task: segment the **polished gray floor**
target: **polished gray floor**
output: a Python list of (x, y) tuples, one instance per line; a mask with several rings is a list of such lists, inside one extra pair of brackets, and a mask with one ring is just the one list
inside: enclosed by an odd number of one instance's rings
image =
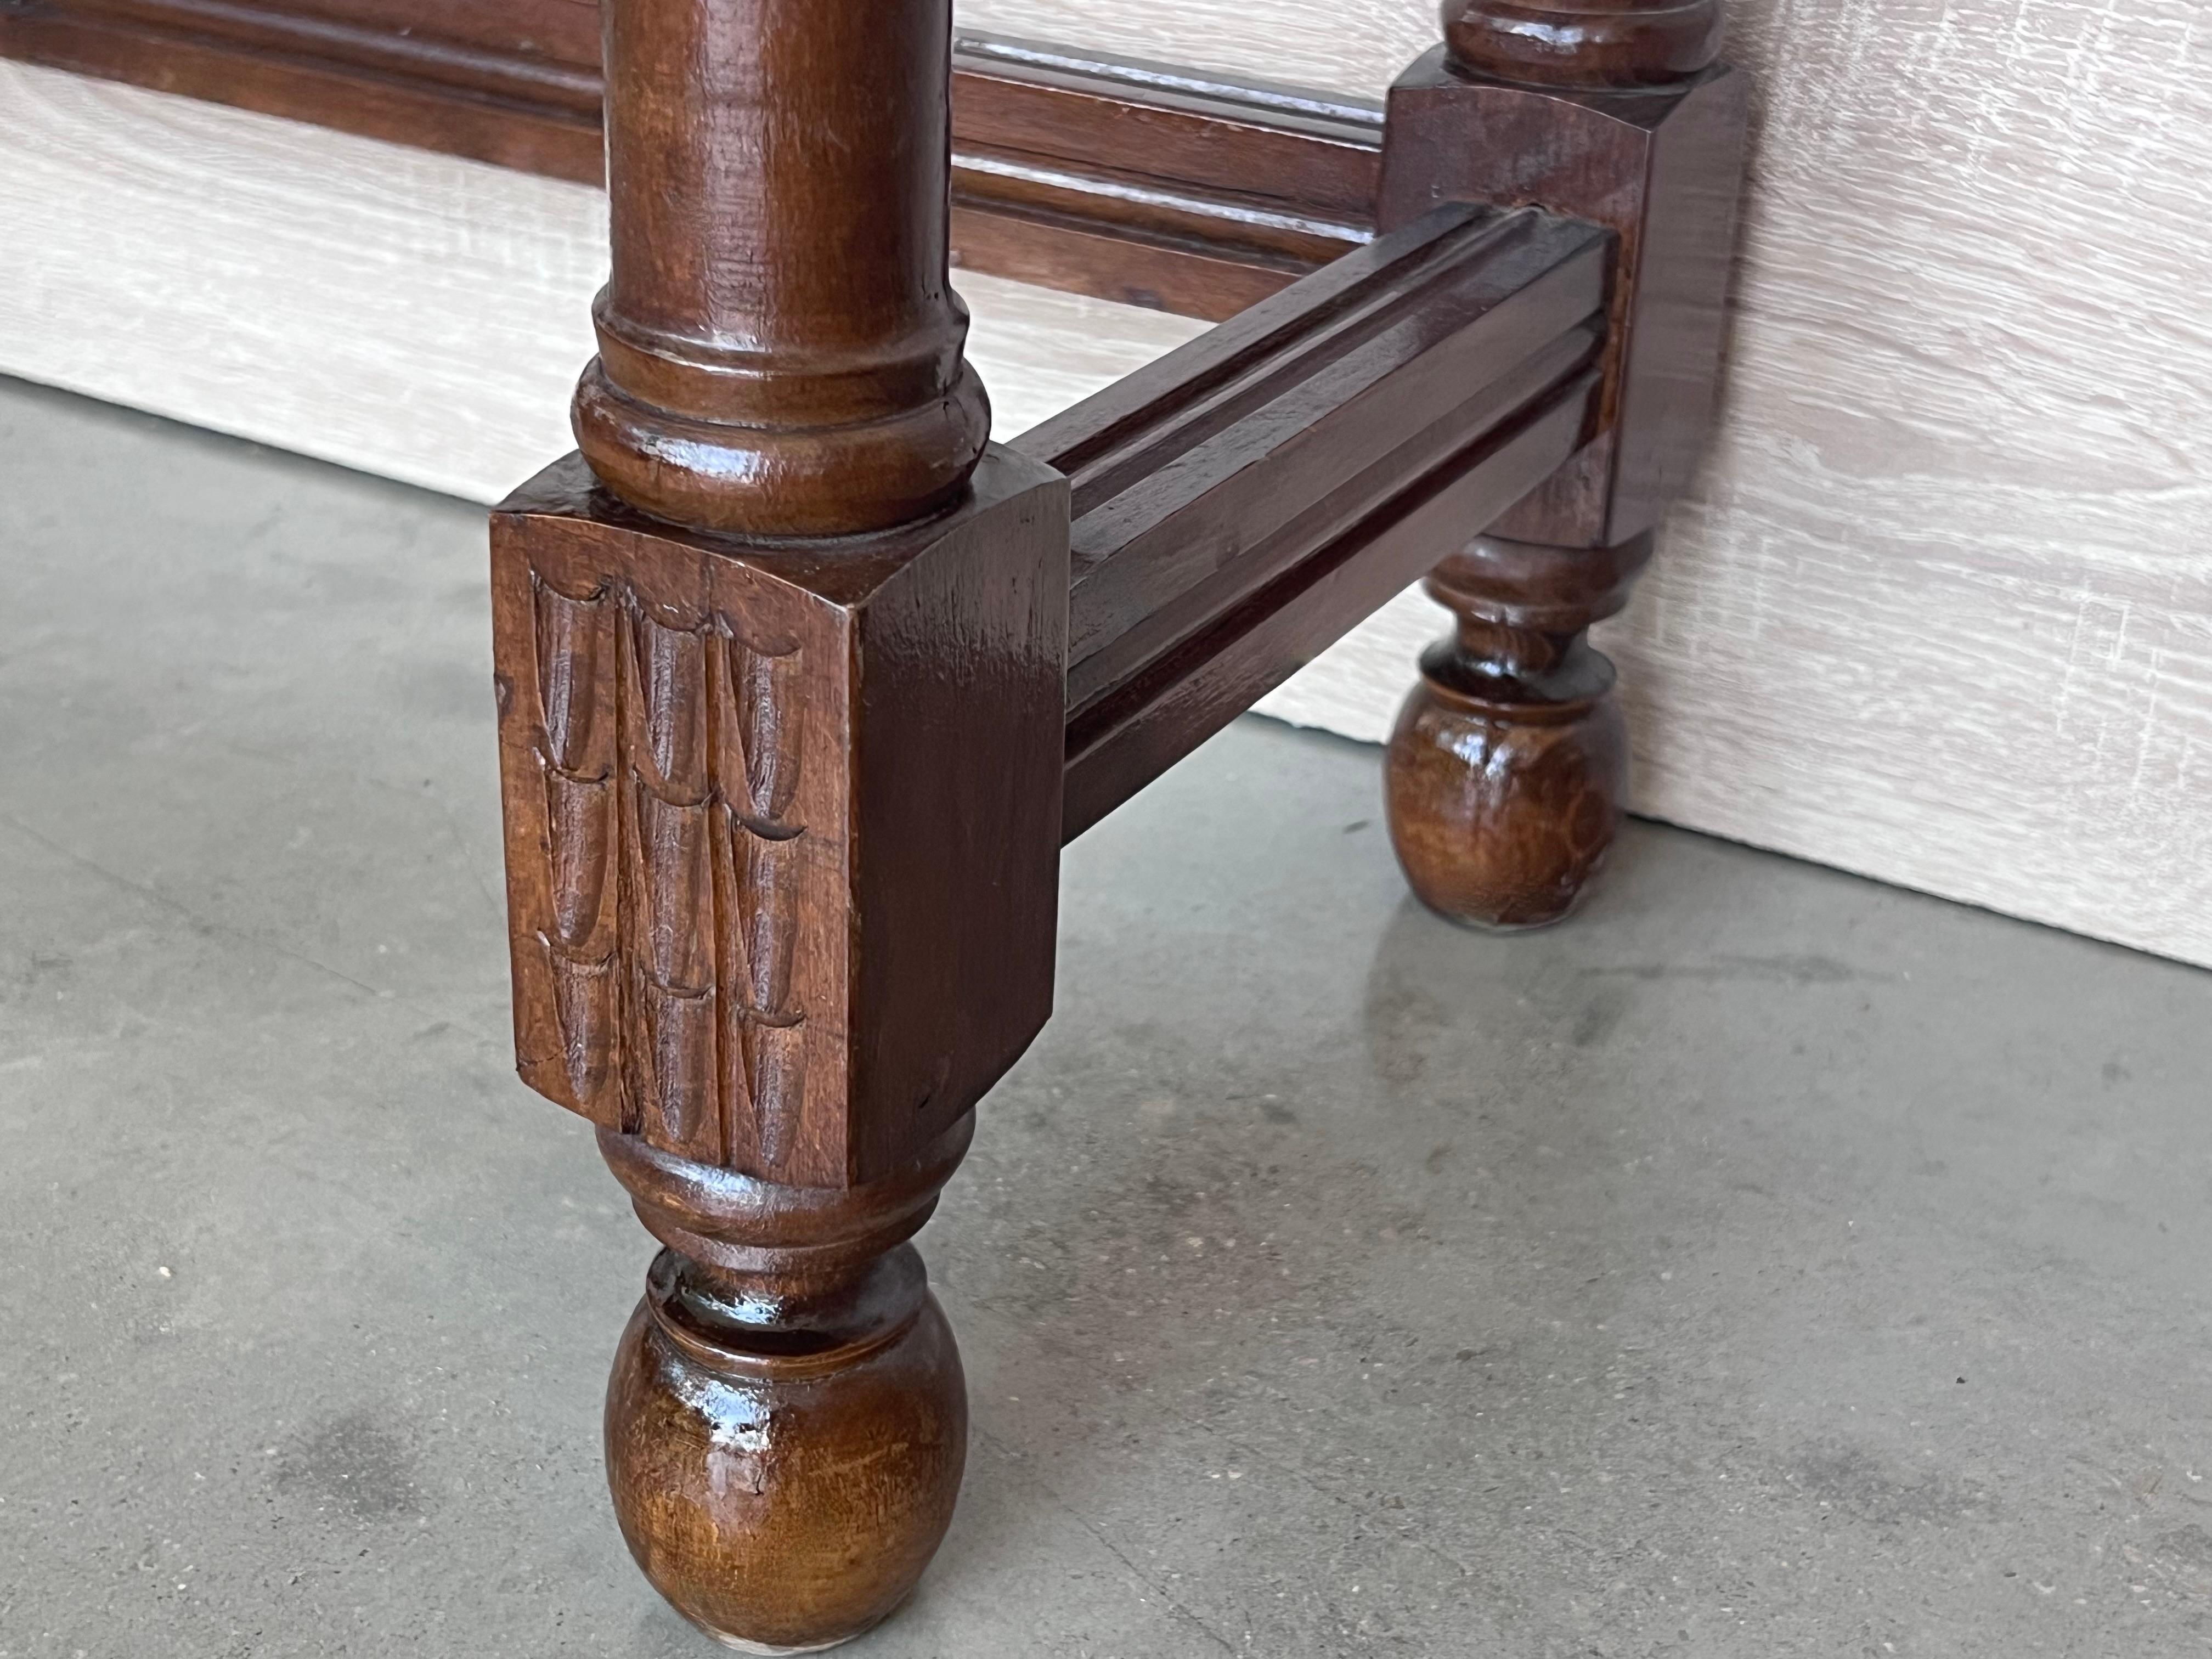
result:
[[(2212, 1652), (2212, 975), (1670, 830), (1634, 826), (1601, 896), (1567, 928), (1504, 941), (1452, 930), (1406, 900), (1377, 820), (1374, 751), (1247, 721), (1071, 850), (1056, 1021), (988, 1104), (977, 1150), (923, 1241), (969, 1364), (975, 1445), (954, 1535), (906, 1613), (851, 1652), (872, 1659), (1180, 1659), (1180, 1656), (2168, 1656)], [(605, 1364), (649, 1253), (579, 1124), (524, 1091), (508, 1066), (481, 514), (465, 506), (33, 389), (0, 389), (0, 1656), (91, 1659), (305, 1656), (702, 1656), (711, 1650), (658, 1604), (626, 1560), (601, 1492), (595, 1419)]]

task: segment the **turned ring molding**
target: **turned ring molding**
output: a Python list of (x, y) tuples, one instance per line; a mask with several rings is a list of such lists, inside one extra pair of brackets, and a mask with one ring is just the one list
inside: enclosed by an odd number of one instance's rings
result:
[(1720, 52), (1723, 25), (1720, 0), (1445, 0), (1441, 15), (1452, 59), (1457, 67), (1501, 79), (1545, 86), (1593, 89), (1664, 85), (1690, 77), (1713, 65)]

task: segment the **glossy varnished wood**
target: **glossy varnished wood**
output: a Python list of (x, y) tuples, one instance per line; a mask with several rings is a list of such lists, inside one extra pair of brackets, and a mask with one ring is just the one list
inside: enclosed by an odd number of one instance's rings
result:
[(1210, 319), (1224, 320), (1367, 240), (1371, 233), (1382, 134), (1381, 108), (1359, 100), (1303, 93), (1180, 69), (971, 33), (958, 40), (955, 55), (954, 240), (957, 263), (966, 268)]
[(625, 1537), (649, 1578), (685, 1614), (723, 1640), (783, 1650), (841, 1641), (878, 1620), (909, 1590), (942, 1534), (957, 1494), (966, 1416), (957, 1352), (908, 1246), (966, 1143), (974, 1104), (1026, 1046), (1050, 1011), (1060, 821), (1066, 533), (1066, 483), (1026, 458), (993, 449), (952, 511), (866, 537), (752, 544), (659, 523), (614, 496), (571, 456), (495, 515), (493, 581), (518, 1069), (539, 1092), (592, 1120), (647, 1224), (668, 1246), (618, 1353), (607, 1403), (608, 1470)]
[(574, 404), (579, 445), (494, 514), (492, 581), (518, 1067), (531, 1086), (599, 1125), (602, 1151), (665, 1249), (617, 1353), (605, 1409), (608, 1473), (624, 1536), (649, 1579), (686, 1616), (725, 1643), (774, 1651), (820, 1648), (869, 1628), (909, 1592), (951, 1520), (965, 1448), (965, 1395), (951, 1335), (908, 1244), (967, 1145), (975, 1103), (1030, 1041), (1051, 1007), (1064, 722), (1068, 485), (1058, 472), (987, 441), (988, 404), (963, 350), (966, 317), (948, 286), (950, 19), (945, 0), (617, 0), (605, 11), (612, 275), (594, 310), (599, 346)]
[(1650, 86), (1678, 82), (1708, 68), (1719, 54), (1723, 20), (1721, 0), (1444, 0), (1441, 14), (1447, 43), (1456, 63), (1471, 71), (1511, 81), (1574, 88)]
[(1686, 489), (1703, 455), (1716, 406), (1747, 119), (1745, 78), (1714, 64), (1723, 19), (1715, 0), (1449, 0), (1443, 10), (1448, 40), (1410, 68), (1392, 89), (1378, 221), (1388, 228), (1445, 200), (1540, 204), (1613, 231), (1613, 264), (1601, 388), (1591, 428), (1575, 457), (1439, 570), (1430, 592), (1456, 614), (1457, 634), (1430, 652), (1391, 738), (1385, 774), (1394, 843), (1415, 891), (1455, 921), (1505, 928), (1542, 925), (1568, 914), (1604, 860), (1626, 796), (1628, 744), (1609, 663), (1586, 642), (1591, 623), (1620, 609), (1667, 507)]
[(1066, 830), (1076, 835), (1135, 793), (1346, 631), (1559, 464), (1587, 431), (1605, 295), (1606, 238), (1589, 228), (1534, 212), (1447, 207), (1323, 270), (1024, 436), (1022, 448), (1070, 476), (1073, 495)]
[(1377, 218), (1388, 228), (1453, 199), (1503, 206), (1532, 204), (1609, 228), (1617, 237), (1602, 406), (1591, 443), (1498, 531), (1522, 539), (1585, 547), (1617, 545), (1653, 527), (1687, 486), (1708, 441), (1716, 402), (1743, 161), (1747, 90), (1744, 77), (1725, 68), (1706, 69), (1685, 84), (1636, 90), (1525, 87), (1469, 74), (1440, 46), (1410, 68), (1393, 89)]
[[(1863, 4), (1739, 9), (1726, 56), (1763, 83), (1759, 159), (1741, 252), (1721, 438), (1628, 612), (1591, 636), (1617, 661), (1637, 745), (1635, 811), (2191, 961), (2212, 958), (2212, 822), (2191, 811), (2189, 757), (2212, 741), (2212, 671), (2175, 678), (2173, 665), (2204, 661), (2212, 590), (2197, 583), (2190, 453), (2139, 441), (2156, 426), (2204, 428), (2212, 339), (2168, 339), (2154, 319), (2191, 315), (2201, 238), (2184, 191), (2205, 122), (2190, 53), (2173, 51), (2172, 0), (2026, 0), (1954, 8), (1942, 31), (1868, 29)], [(494, 502), (564, 445), (561, 380), (572, 380), (605, 212), (588, 193), (29, 65), (0, 64), (7, 210), (36, 233), (11, 245), (16, 282), (0, 299), (0, 356), (18, 374)], [(1112, 9), (1039, 0), (957, 0), (963, 21), (1382, 95), (1434, 34), (1434, 9), (1404, 0), (1280, 0), (1261, 28), (1228, 0), (1141, 0)], [(1073, 377), (1103, 360), (1076, 306), (963, 278), (977, 313), (975, 357), (1008, 433), (1097, 388)], [(1435, 617), (1409, 597), (1270, 703), (1291, 717), (1383, 742)], [(1100, 316), (1098, 343), (1120, 338), (1181, 343), (1172, 319)], [(2059, 769), (2008, 766), (2005, 756), (2058, 741), (2072, 759)], [(2095, 191), (2074, 187), (2090, 155), (2112, 160)]]
[(605, 1407), (606, 1467), (623, 1534), (645, 1574), (687, 1618), (726, 1643), (759, 1651), (807, 1651), (865, 1632), (911, 1593), (951, 1521), (965, 1453), (968, 1419), (964, 1379), (952, 1334), (909, 1238), (926, 1221), (973, 1136), (973, 1115), (966, 1115), (875, 1181), (844, 1189), (794, 1188), (672, 1158), (636, 1138), (602, 1128), (600, 1148), (647, 1229), (665, 1244), (617, 1350)]
[[(1374, 103), (978, 33), (960, 39), (953, 59), (954, 234), (957, 261), (967, 268), (1211, 319), (1225, 319), (1364, 240), (1371, 232), (1382, 113)], [(602, 179), (602, 56), (598, 5), (567, 0), (507, 0), (459, 9), (416, 0), (26, 0), (0, 8), (0, 53), (572, 179)]]
[[(494, 514), (492, 584), (518, 1069), (532, 1088), (595, 1123), (602, 1152), (664, 1249), (617, 1355), (605, 1419), (608, 1471), (624, 1537), (648, 1577), (684, 1614), (726, 1643), (777, 1651), (828, 1646), (868, 1629), (910, 1592), (951, 1521), (964, 1453), (967, 1408), (957, 1349), (911, 1243), (967, 1146), (977, 1103), (1036, 1034), (1051, 1008), (1058, 849), (1570, 460), (1600, 446), (1619, 475), (1640, 358), (1619, 348), (1649, 255), (1623, 256), (1636, 225), (1484, 197), (1480, 168), (1439, 169), (1425, 199), (1405, 196), (1403, 155), (1383, 162), (1395, 228), (1369, 238), (1374, 149), (1357, 112), (1255, 88), (1234, 95), (1139, 65), (1070, 65), (1038, 49), (991, 47), (983, 137), (954, 161), (947, 0), (611, 0), (603, 18), (612, 267), (573, 412), (578, 444)], [(1031, 250), (1111, 240), (1113, 281), (1264, 279), (1231, 320), (1007, 448), (987, 446), (988, 411), (948, 276), (957, 187), (971, 212), (1032, 227)], [(1449, 562), (1438, 589), (1468, 603), (1459, 651), (1432, 665), (1437, 697), (1505, 726), (1526, 785), (1514, 798), (1586, 820), (1523, 728), (1583, 737), (1599, 786), (1609, 708), (1579, 629), (1624, 586), (1629, 567), (1508, 555)], [(91, 0), (75, 15), (160, 21), (166, 0)], [(1434, 100), (1413, 99), (1415, 140), (1441, 159)], [(245, 27), (246, 9), (191, 0), (209, 27)], [(1519, 608), (1492, 605), (1504, 566), (1518, 573)], [(1523, 859), (1520, 887), (1562, 886)]]
[(1066, 578), (1066, 483), (1029, 459), (995, 448), (954, 512), (868, 538), (750, 544), (662, 525), (619, 501), (572, 456), (520, 491), (494, 515), (493, 579), (519, 1061), (524, 1079), (560, 1104), (674, 1155), (806, 1188), (867, 1182), (965, 1112), (1035, 1035), (1050, 1009)]
[(989, 434), (988, 400), (963, 354), (967, 318), (948, 283), (949, 0), (867, 7), (809, 0), (624, 0), (605, 11), (612, 276), (595, 310), (600, 356), (578, 388), (574, 413), (580, 448), (595, 473), (624, 500), (673, 523), (757, 535), (826, 536), (875, 532), (936, 511), (959, 494)]
[(1629, 760), (1627, 728), (1614, 693), (1614, 666), (1586, 640), (1591, 623), (1620, 611), (1653, 547), (1650, 532), (1620, 548), (1584, 551), (1482, 538), (1442, 563), (1427, 583), (1429, 593), (1456, 616), (1456, 632), (1424, 656), (1421, 681), (1402, 708), (1386, 757), (1387, 810), (1394, 845), (1416, 895), (1440, 914), (1510, 931), (1559, 921), (1579, 902), (1609, 853), (1625, 805)]

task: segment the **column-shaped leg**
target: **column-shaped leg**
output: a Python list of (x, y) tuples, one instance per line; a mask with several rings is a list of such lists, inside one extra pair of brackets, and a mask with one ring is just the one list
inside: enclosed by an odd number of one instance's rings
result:
[(1453, 58), (1469, 70), (1509, 82), (1575, 88), (1662, 86), (1693, 76), (1711, 64), (1719, 53), (1723, 22), (1722, 0), (1442, 0), (1442, 24)]
[(1457, 636), (1429, 652), (1389, 752), (1387, 787), (1396, 848), (1415, 890), (1432, 908), (1468, 923), (1504, 928), (1538, 927), (1568, 915), (1605, 859), (1626, 793), (1628, 747), (1609, 663), (1586, 642), (1591, 623), (1620, 609), (1669, 504), (1689, 485), (1705, 448), (1717, 386), (1747, 106), (1744, 78), (1716, 64), (1723, 24), (1721, 0), (1443, 0), (1444, 42), (1401, 76), (1390, 94), (1378, 219), (1387, 229), (1445, 199), (1543, 207), (1602, 225), (1614, 234), (1614, 267), (1601, 398), (1582, 449), (1566, 465), (1437, 572), (1429, 590), (1458, 617)]
[(1064, 747), (1069, 488), (1060, 474), (986, 441), (988, 403), (962, 352), (967, 319), (948, 285), (949, 0), (605, 0), (613, 276), (595, 311), (600, 347), (573, 406), (580, 450), (524, 487), (494, 515), (492, 575), (518, 1067), (529, 1085), (599, 1125), (600, 1148), (663, 1249), (617, 1354), (605, 1406), (607, 1468), (623, 1534), (647, 1577), (689, 1620), (733, 1647), (799, 1652), (843, 1642), (883, 1618), (912, 1589), (950, 1522), (965, 1453), (965, 1401), (957, 1352), (911, 1243), (967, 1146), (975, 1103), (1029, 1043), (1050, 1012)]
[(1393, 842), (1413, 890), (1431, 908), (1465, 923), (1503, 929), (1540, 927), (1569, 915), (1606, 859), (1623, 811), (1629, 763), (1627, 730), (1614, 695), (1614, 666), (1587, 641), (1590, 625), (1620, 609), (1652, 549), (1649, 533), (1620, 548), (1591, 551), (1481, 538), (1437, 569), (1426, 588), (1457, 617), (1456, 633), (1423, 656), (1422, 678), (1404, 704), (1386, 757), (1386, 801)]
[(856, 1635), (910, 1589), (951, 1516), (965, 1440), (958, 1361), (908, 1238), (965, 1151), (973, 1106), (1040, 1030), (1050, 1009), (1061, 791), (1067, 491), (1057, 474), (994, 448), (961, 504), (923, 524), (838, 543), (751, 543), (661, 526), (611, 500), (573, 456), (508, 501), (494, 520), (493, 584), (518, 1060), (524, 1081), (599, 1125), (601, 1148), (666, 1249), (619, 1355), (606, 1414), (609, 1471), (625, 1534), (648, 1576), (686, 1615), (729, 1643), (802, 1650)]

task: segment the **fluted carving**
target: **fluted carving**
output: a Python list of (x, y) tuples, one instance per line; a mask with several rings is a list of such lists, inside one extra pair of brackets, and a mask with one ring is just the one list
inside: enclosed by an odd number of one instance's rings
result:
[(632, 586), (611, 581), (582, 596), (565, 593), (533, 572), (533, 611), (549, 899), (537, 936), (548, 961), (565, 1079), (577, 1110), (676, 1155), (712, 1165), (775, 1168), (789, 1157), (805, 1106), (806, 1012), (793, 988), (803, 826), (793, 817), (804, 727), (790, 708), (802, 654), (794, 641), (749, 637), (741, 621), (722, 614), (686, 615), (649, 602)]
[(926, 525), (829, 544), (698, 536), (655, 524), (612, 499), (574, 455), (548, 468), (494, 515), (491, 574), (519, 1072), (530, 1086), (592, 1120), (644, 1224), (667, 1246), (618, 1353), (606, 1411), (607, 1465), (623, 1531), (647, 1576), (690, 1619), (737, 1646), (809, 1650), (865, 1629), (907, 1595), (951, 1520), (964, 1449), (965, 1401), (957, 1354), (909, 1238), (968, 1145), (976, 1102), (1028, 1044), (1049, 1012), (1065, 736), (1069, 487), (1064, 477), (1009, 452), (990, 453), (969, 496)]
[(776, 1168), (787, 1158), (804, 1109), (805, 1081), (805, 1013), (793, 988), (799, 899), (799, 862), (805, 829), (791, 817), (801, 764), (799, 723), (791, 711), (801, 662), (799, 649), (787, 642), (750, 643), (724, 629), (712, 640), (716, 771), (720, 797), (714, 817), (719, 984), (723, 988), (720, 1048), (728, 1152), (732, 1158)]
[(757, 1651), (814, 1651), (867, 1629), (908, 1594), (951, 1521), (965, 1449), (965, 1389), (953, 1340), (908, 1239), (965, 1150), (975, 1103), (1030, 1042), (1049, 1010), (1065, 735), (1069, 495), (1064, 476), (988, 444), (988, 400), (962, 353), (967, 318), (948, 281), (950, 0), (608, 0), (603, 7), (612, 272), (594, 310), (599, 346), (571, 405), (579, 451), (525, 485), (494, 515), (492, 592), (519, 1072), (532, 1087), (598, 1122), (602, 1148), (665, 1249), (615, 1360), (604, 1442), (618, 1518), (641, 1568), (680, 1611), (724, 1643)]

